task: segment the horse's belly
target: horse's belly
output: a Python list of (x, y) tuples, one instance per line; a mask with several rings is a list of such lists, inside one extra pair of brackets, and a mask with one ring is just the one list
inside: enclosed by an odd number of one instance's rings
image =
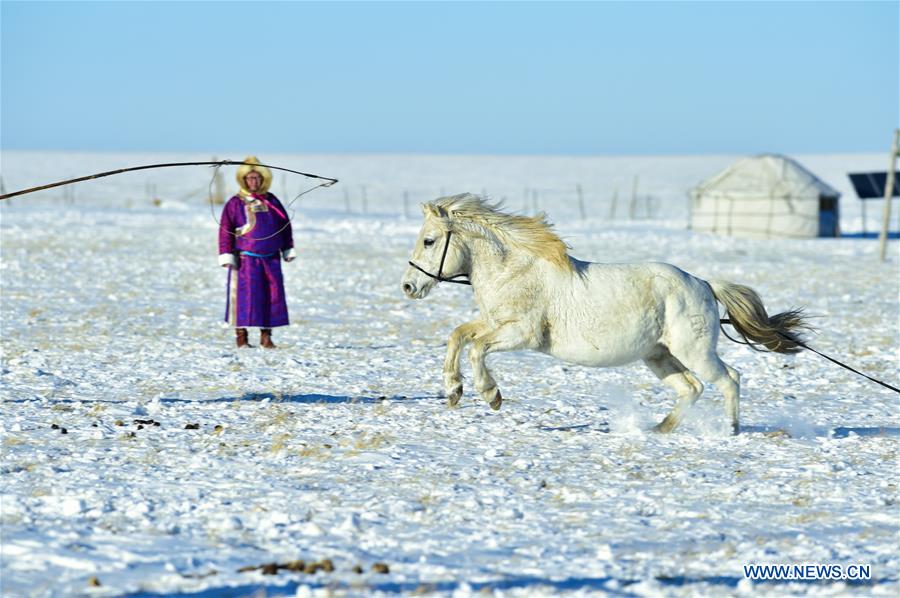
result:
[(630, 316), (614, 318), (596, 316), (590, 319), (586, 318), (581, 321), (579, 326), (568, 325), (551, 328), (544, 347), (544, 352), (563, 360), (581, 365), (599, 367), (609, 367), (625, 365), (642, 358), (659, 342), (660, 332), (654, 318), (642, 318), (638, 316)]
[(559, 301), (548, 310), (545, 328), (545, 352), (560, 359), (582, 365), (600, 367), (622, 366), (644, 358), (660, 343), (664, 318), (663, 308), (664, 302), (656, 288), (658, 277), (651, 267), (608, 267), (592, 266), (585, 277), (583, 285), (574, 287), (570, 292), (559, 294)]
[(636, 338), (624, 339), (620, 338), (607, 342), (591, 342), (587, 339), (582, 338), (567, 342), (553, 342), (544, 348), (546, 353), (559, 359), (580, 365), (596, 367), (613, 367), (627, 364), (643, 357), (653, 344)]

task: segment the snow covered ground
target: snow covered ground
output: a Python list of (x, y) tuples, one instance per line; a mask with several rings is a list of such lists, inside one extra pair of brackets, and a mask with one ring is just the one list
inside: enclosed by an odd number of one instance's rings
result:
[[(517, 210), (546, 209), (578, 258), (596, 261), (669, 261), (701, 277), (731, 280), (756, 287), (772, 311), (803, 305), (819, 319), (813, 346), (895, 386), (898, 381), (900, 246), (893, 244), (886, 264), (877, 260), (877, 242), (860, 239), (747, 241), (686, 232), (686, 189), (729, 164), (735, 157), (610, 158), (261, 156), (272, 163), (343, 179), (295, 204), (295, 236), (301, 258), (284, 268), (293, 326), (275, 331), (279, 351), (237, 350), (223, 323), (225, 272), (216, 266), (216, 225), (203, 199), (210, 174), (203, 168), (110, 177), (76, 187), (13, 200), (1, 207), (2, 484), (0, 488), (0, 591), (5, 595), (248, 595), (262, 589), (270, 595), (402, 593), (549, 595), (562, 593), (655, 596), (746, 594), (895, 595), (900, 591), (900, 536), (897, 471), (900, 430), (897, 395), (809, 353), (791, 357), (762, 354), (722, 339), (719, 352), (743, 374), (742, 435), (730, 437), (720, 395), (710, 388), (675, 434), (664, 436), (645, 431), (668, 412), (674, 396), (639, 365), (605, 371), (568, 365), (534, 353), (499, 354), (488, 359), (507, 400), (495, 414), (468, 389), (458, 409), (449, 410), (441, 397), (440, 372), (446, 335), (475, 312), (469, 289), (442, 284), (424, 303), (405, 300), (398, 284), (420, 223), (416, 204), (444, 192), (485, 191)], [(201, 156), (4, 153), (2, 175), (7, 190), (142, 163), (210, 158)], [(750, 583), (741, 566), (752, 563), (870, 564), (870, 581)], [(846, 171), (883, 168), (884, 156), (798, 156), (811, 170), (845, 193), (842, 229), (859, 231), (861, 212), (844, 180)], [(625, 201), (635, 176), (661, 202), (654, 220), (608, 219), (613, 186)], [(334, 570), (310, 573), (241, 568), (329, 559)], [(589, 212), (582, 220), (572, 190), (580, 182)], [(305, 181), (286, 178), (284, 186), (298, 191)]]

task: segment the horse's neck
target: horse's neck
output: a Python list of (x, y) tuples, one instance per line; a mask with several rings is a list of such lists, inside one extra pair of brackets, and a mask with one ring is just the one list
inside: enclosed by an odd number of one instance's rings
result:
[(480, 307), (489, 311), (501, 304), (515, 302), (519, 294), (533, 293), (535, 287), (531, 282), (542, 275), (543, 269), (538, 259), (523, 250), (506, 246), (502, 248), (487, 240), (474, 238), (470, 251), (470, 277), (476, 297)]

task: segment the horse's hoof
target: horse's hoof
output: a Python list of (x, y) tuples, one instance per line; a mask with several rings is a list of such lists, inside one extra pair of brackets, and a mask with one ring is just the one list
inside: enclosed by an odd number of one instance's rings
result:
[(653, 427), (653, 431), (659, 433), (671, 433), (675, 428), (677, 424), (676, 424), (667, 417), (660, 423)]
[(499, 410), (502, 404), (502, 397), (500, 392), (498, 388), (495, 398), (489, 403), (492, 410), (496, 411)]
[(740, 426), (738, 423), (734, 423), (733, 425), (732, 423), (732, 436), (736, 436), (740, 434)]
[(461, 397), (463, 392), (463, 388), (461, 384), (458, 384), (454, 389), (447, 394), (447, 403), (449, 407), (456, 407)]

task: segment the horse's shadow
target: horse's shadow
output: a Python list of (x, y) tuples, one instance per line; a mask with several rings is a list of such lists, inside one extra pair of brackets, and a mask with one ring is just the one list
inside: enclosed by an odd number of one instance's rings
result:
[(160, 403), (181, 403), (260, 402), (267, 400), (274, 403), (307, 404), (378, 404), (388, 402), (415, 401), (440, 401), (442, 397), (434, 396), (421, 396), (383, 395), (375, 397), (371, 396), (332, 395), (316, 393), (300, 394), (261, 393), (245, 393), (239, 396), (225, 396), (212, 399), (197, 400), (173, 398), (161, 398)]
[(609, 434), (610, 430), (608, 422), (600, 422), (598, 423), (590, 423), (554, 426), (544, 425), (539, 426), (539, 430), (546, 432), (572, 432), (589, 431), (591, 430)]
[[(330, 583), (317, 580), (290, 581), (277, 587), (279, 592), (294, 593), (302, 585), (315, 589), (361, 589), (368, 593), (378, 592), (390, 595), (404, 595), (417, 593), (432, 594), (451, 594), (464, 586), (468, 593), (491, 593), (495, 591), (530, 590), (537, 592), (595, 592), (611, 596), (636, 596), (629, 586), (639, 583), (641, 579), (605, 577), (573, 577), (558, 579), (525, 575), (514, 575), (502, 579), (483, 581), (444, 580), (431, 583), (427, 581), (397, 581), (371, 582), (355, 586), (346, 586), (340, 583)], [(672, 576), (657, 576), (652, 578), (659, 584), (667, 588), (689, 589), (693, 586), (710, 586), (725, 592), (735, 589), (744, 578), (724, 575), (700, 577)], [(202, 591), (166, 594), (186, 598), (210, 598), (223, 596), (232, 597), (265, 594), (268, 589), (275, 589), (265, 583), (252, 583), (228, 588), (214, 588)], [(853, 587), (870, 587), (894, 580), (888, 579), (871, 580), (844, 580), (840, 583)], [(827, 580), (795, 580), (790, 582), (812, 586), (827, 587), (834, 582)], [(148, 592), (138, 592), (126, 595), (130, 598), (154, 598), (163, 594)], [(774, 588), (789, 582), (772, 581), (759, 581), (767, 587)]]
[[(422, 581), (374, 581), (356, 586), (354, 589), (362, 589), (366, 593), (374, 593), (378, 592), (389, 595), (426, 594), (450, 594), (464, 586), (471, 592), (489, 593), (493, 591), (539, 589), (561, 591), (601, 591), (608, 595), (617, 596), (634, 596), (620, 587), (634, 584), (636, 580), (616, 580), (612, 577), (582, 578), (570, 578), (559, 580), (527, 576), (514, 576), (505, 579), (483, 582), (452, 580), (432, 582)], [(215, 588), (203, 591), (167, 594), (184, 598), (194, 598), (233, 597), (263, 594), (271, 587), (263, 583), (251, 583), (240, 586), (225, 588)], [(305, 580), (301, 582), (292, 580), (286, 584), (278, 586), (278, 590), (293, 593), (302, 585), (315, 589), (326, 588), (334, 590), (351, 589), (342, 583), (332, 584), (318, 580)], [(126, 595), (130, 598), (153, 598), (163, 595), (151, 592), (138, 592)]]
[(803, 426), (796, 429), (789, 425), (747, 425), (741, 427), (741, 433), (758, 433), (768, 435), (782, 435), (801, 438), (811, 437), (847, 438), (852, 435), (863, 437), (879, 437), (900, 438), (900, 427), (881, 426), (875, 427), (854, 427), (840, 426), (833, 428), (821, 426)]

